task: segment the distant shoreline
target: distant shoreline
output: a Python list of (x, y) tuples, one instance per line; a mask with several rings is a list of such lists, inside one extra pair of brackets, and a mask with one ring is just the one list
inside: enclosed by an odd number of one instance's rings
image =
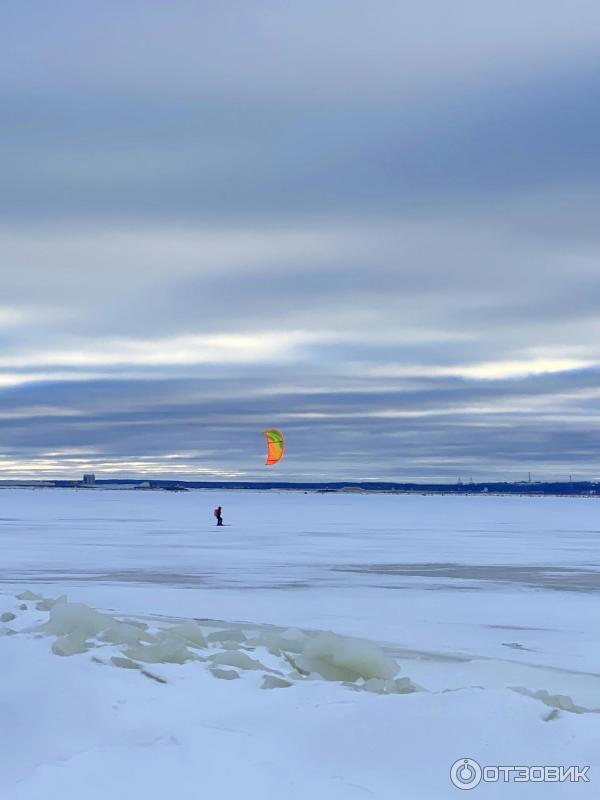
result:
[(289, 491), (319, 493), (358, 494), (410, 494), (433, 495), (498, 495), (537, 496), (600, 497), (600, 484), (594, 481), (562, 482), (493, 482), (444, 484), (434, 483), (407, 483), (364, 481), (354, 482), (306, 482), (198, 481), (125, 479), (112, 480), (98, 479), (92, 484), (85, 484), (81, 481), (66, 480), (34, 481), (0, 481), (0, 489), (17, 488), (79, 488), (87, 490), (118, 490), (182, 492), (191, 490), (236, 491)]

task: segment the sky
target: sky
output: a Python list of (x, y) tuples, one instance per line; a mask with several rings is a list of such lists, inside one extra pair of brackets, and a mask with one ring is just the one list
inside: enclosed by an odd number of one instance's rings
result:
[[(483, 3), (479, 0), (332, 0), (285, 2), (174, 0), (34, 0), (6, 3), (0, 33), (0, 478), (117, 477), (278, 480), (456, 480), (600, 478), (600, 6), (596, 0)], [(266, 468), (263, 430), (270, 426), (284, 430), (288, 451), (279, 466)]]

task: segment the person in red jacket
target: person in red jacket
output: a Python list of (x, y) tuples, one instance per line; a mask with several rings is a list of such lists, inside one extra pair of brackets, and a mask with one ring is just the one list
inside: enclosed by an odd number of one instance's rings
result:
[(221, 506), (218, 506), (214, 511), (214, 516), (216, 517), (217, 521), (217, 526), (221, 526), (223, 525), (222, 512)]

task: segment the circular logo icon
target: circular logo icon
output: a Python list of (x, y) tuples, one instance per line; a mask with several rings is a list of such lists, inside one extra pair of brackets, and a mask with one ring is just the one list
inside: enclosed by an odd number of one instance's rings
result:
[(450, 773), (451, 780), (454, 786), (462, 790), (469, 790), (478, 786), (482, 778), (482, 769), (478, 762), (470, 758), (461, 758), (454, 763), (451, 768)]

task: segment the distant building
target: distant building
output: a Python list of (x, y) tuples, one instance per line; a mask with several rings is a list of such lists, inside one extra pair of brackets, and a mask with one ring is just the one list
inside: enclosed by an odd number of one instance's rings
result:
[(93, 474), (84, 474), (83, 479), (83, 485), (87, 486), (91, 486), (95, 485), (95, 475)]

